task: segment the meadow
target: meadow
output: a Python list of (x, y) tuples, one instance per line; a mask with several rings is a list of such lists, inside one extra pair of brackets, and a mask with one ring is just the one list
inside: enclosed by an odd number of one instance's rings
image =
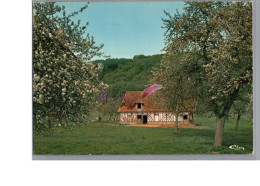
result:
[[(253, 127), (252, 122), (244, 118), (241, 119), (239, 129), (238, 131), (234, 131), (235, 119), (229, 119), (226, 123), (223, 141), (223, 146), (220, 148), (213, 148), (213, 144), (215, 132), (215, 118), (196, 118), (196, 125), (201, 126), (208, 126), (209, 128), (205, 129), (180, 128), (178, 134), (175, 133), (175, 128), (143, 127), (131, 127), (119, 124), (111, 125), (113, 123), (103, 122), (95, 122), (78, 126), (71, 125), (70, 130), (63, 128), (55, 128), (53, 134), (49, 134), (34, 136), (33, 142), (34, 154), (59, 155), (91, 155), (138, 154), (248, 154), (252, 153), (253, 147)], [(245, 149), (230, 149), (230, 145), (236, 145)]]

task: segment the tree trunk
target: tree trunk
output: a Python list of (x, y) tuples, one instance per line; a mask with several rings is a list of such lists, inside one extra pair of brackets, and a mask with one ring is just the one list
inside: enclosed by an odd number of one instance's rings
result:
[(222, 146), (222, 142), (224, 130), (225, 121), (226, 117), (226, 115), (220, 117), (218, 116), (217, 115), (217, 120), (216, 131), (215, 136), (214, 147), (218, 147)]
[(236, 122), (235, 130), (237, 131), (238, 130), (239, 122), (241, 115), (242, 114), (238, 114)]
[(177, 111), (176, 116), (176, 128), (175, 126), (176, 130), (176, 134), (178, 134), (178, 119), (179, 113)]
[(193, 113), (192, 111), (189, 115), (189, 121), (191, 124), (195, 124), (193, 114)]

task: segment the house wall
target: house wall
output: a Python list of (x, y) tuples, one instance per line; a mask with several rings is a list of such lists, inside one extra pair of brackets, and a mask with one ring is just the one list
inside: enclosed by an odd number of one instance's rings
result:
[[(137, 120), (137, 115), (147, 115), (147, 124), (175, 124), (176, 120), (176, 115), (172, 112), (132, 112), (121, 112), (120, 115), (120, 120), (119, 122), (123, 124), (140, 124), (144, 123), (139, 118), (139, 123)], [(178, 120), (180, 123), (178, 124), (186, 123), (190, 123), (190, 113), (186, 112), (183, 112), (183, 113), (179, 115)], [(187, 119), (185, 120), (183, 119), (183, 115), (187, 115)], [(158, 115), (158, 121), (155, 121), (155, 120), (157, 113)]]

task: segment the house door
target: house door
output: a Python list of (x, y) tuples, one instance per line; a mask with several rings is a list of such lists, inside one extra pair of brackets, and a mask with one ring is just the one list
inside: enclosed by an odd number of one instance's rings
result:
[(147, 124), (147, 115), (143, 115), (143, 124)]
[(183, 115), (183, 122), (184, 124), (188, 124), (189, 123), (188, 119), (188, 115), (184, 114), (186, 115)]

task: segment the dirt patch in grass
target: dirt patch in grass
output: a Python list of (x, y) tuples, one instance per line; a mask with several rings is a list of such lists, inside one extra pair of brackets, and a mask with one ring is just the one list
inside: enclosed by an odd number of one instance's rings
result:
[[(104, 124), (118, 126), (118, 125), (122, 126), (133, 127), (152, 127), (167, 128), (173, 128), (177, 126), (174, 124), (116, 124), (110, 123), (106, 123)], [(210, 129), (210, 127), (206, 126), (198, 126), (191, 124), (181, 124), (177, 127), (182, 128), (187, 128), (202, 129)]]

